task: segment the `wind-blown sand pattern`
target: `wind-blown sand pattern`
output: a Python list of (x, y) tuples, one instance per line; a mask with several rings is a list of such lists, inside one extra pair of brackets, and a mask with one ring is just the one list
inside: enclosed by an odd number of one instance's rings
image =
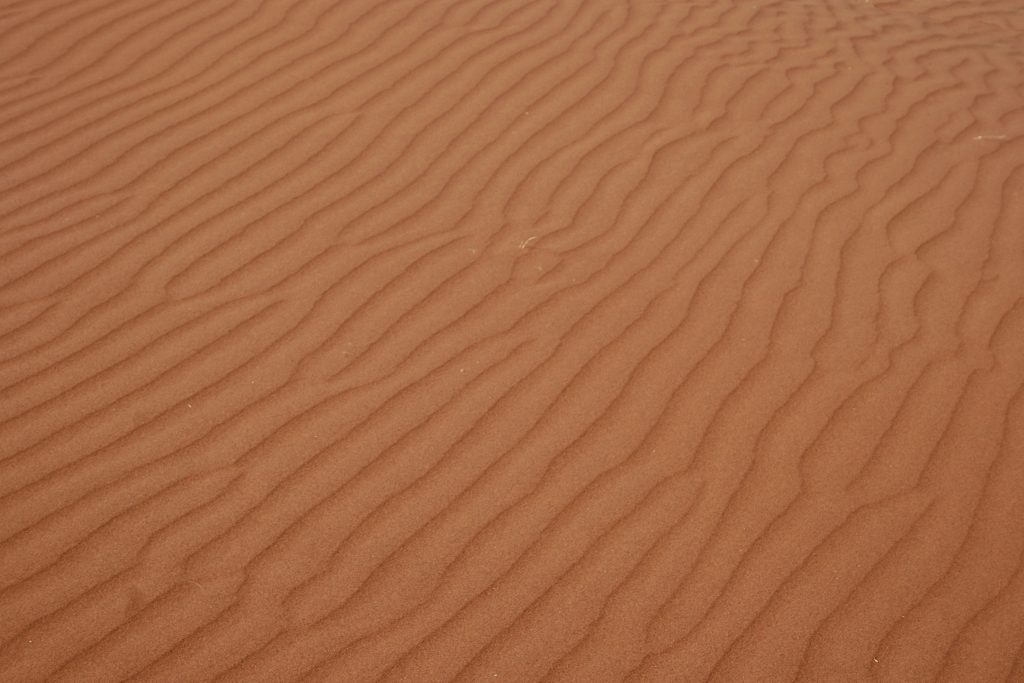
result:
[(0, 681), (868, 681), (1024, 681), (1024, 8), (1018, 0), (13, 0), (0, 14)]

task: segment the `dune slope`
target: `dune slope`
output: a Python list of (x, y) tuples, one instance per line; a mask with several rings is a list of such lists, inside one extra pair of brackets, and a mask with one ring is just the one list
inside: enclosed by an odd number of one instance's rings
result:
[(0, 13), (0, 681), (21, 681), (1024, 681), (1024, 15), (1018, 0), (4, 0)]

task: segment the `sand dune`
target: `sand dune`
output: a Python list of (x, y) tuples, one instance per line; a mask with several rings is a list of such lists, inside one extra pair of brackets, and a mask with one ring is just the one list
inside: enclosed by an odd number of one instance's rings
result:
[(950, 681), (1024, 681), (1024, 10), (1016, 0), (5, 0), (0, 11), (0, 681)]

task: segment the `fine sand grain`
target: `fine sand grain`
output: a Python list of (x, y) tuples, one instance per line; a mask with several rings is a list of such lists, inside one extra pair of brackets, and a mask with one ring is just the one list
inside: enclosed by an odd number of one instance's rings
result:
[(1002, 0), (0, 0), (0, 681), (414, 681), (1024, 681), (1024, 3)]

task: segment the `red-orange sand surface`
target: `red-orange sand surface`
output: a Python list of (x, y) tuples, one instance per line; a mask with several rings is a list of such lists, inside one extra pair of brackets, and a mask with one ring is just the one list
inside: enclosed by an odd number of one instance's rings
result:
[(722, 681), (1024, 681), (1024, 2), (1005, 0), (0, 0), (0, 682), (43, 681)]

